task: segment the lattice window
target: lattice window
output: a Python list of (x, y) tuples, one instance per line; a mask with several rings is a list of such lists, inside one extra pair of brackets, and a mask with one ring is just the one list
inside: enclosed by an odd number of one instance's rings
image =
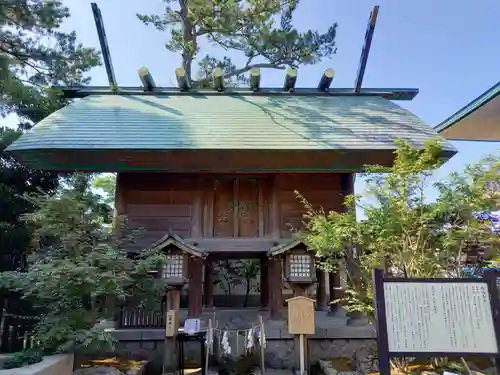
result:
[(163, 271), (163, 277), (167, 279), (174, 278), (184, 278), (184, 258), (183, 254), (168, 254), (167, 257), (167, 262), (165, 267)]
[(311, 278), (311, 256), (306, 254), (290, 254), (290, 277), (302, 277)]

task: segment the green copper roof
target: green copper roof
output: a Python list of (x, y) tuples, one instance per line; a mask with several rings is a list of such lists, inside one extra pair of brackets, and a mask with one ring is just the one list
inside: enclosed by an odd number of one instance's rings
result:
[[(10, 146), (7, 151), (19, 152), (38, 149), (85, 149), (102, 150), (125, 149), (158, 150), (219, 149), (272, 150), (349, 150), (394, 149), (394, 140), (398, 138), (407, 139), (417, 148), (425, 141), (436, 136), (436, 132), (415, 115), (384, 98), (372, 96), (335, 97), (263, 96), (206, 96), (202, 95), (184, 96), (130, 96), (108, 95), (104, 96), (89, 96), (76, 101), (47, 117)], [(455, 151), (450, 144), (449, 149)]]

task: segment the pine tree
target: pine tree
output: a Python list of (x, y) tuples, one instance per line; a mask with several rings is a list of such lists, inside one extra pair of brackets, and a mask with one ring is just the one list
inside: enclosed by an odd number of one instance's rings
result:
[(69, 18), (69, 9), (62, 5), (62, 1), (16, 0), (4, 0), (0, 8), (0, 116), (12, 115), (18, 119), (18, 130), (0, 128), (0, 247), (1, 251), (0, 270), (13, 269), (21, 265), (23, 259), (30, 246), (31, 230), (19, 219), (22, 214), (33, 211), (33, 206), (22, 198), (23, 193), (31, 193), (41, 189), (49, 193), (54, 192), (58, 184), (58, 178), (56, 174), (28, 169), (10, 156), (1, 151), (19, 137), (21, 133), (67, 103), (49, 86), (60, 84), (84, 84), (90, 82), (86, 74), (92, 67), (100, 65), (99, 54), (93, 49), (84, 47), (77, 43), (75, 32), (66, 33), (59, 30), (63, 21)]
[[(138, 15), (139, 19), (147, 25), (151, 25), (160, 31), (169, 31), (170, 39), (165, 46), (169, 51), (180, 53), (183, 67), (193, 86), (198, 87), (205, 87), (210, 84), (212, 72), (216, 68), (221, 68), (226, 81), (233, 85), (244, 80), (244, 74), (253, 68), (276, 69), (297, 68), (302, 65), (314, 64), (337, 53), (335, 40), (337, 24), (332, 24), (324, 34), (313, 30), (300, 31), (293, 27), (292, 20), (299, 4), (299, 0), (168, 0), (164, 0), (166, 6), (164, 15)], [(221, 59), (207, 55), (198, 60), (199, 68), (198, 74), (193, 73), (193, 63), (200, 55), (200, 45), (203, 40), (226, 51), (242, 55), (246, 61), (239, 68), (228, 55)]]

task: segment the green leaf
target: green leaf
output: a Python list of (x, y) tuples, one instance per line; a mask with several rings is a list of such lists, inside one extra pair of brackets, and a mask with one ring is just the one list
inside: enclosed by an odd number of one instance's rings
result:
[[(420, 149), (414, 149), (405, 141), (398, 141), (393, 167), (366, 166), (366, 186), (363, 196), (347, 196), (345, 204), (347, 209), (343, 212), (325, 212), (321, 209), (315, 209), (298, 193), (307, 211), (305, 218), (305, 229), (299, 234), (318, 259), (319, 266), (329, 270), (334, 270), (342, 266), (345, 257), (349, 266), (346, 280), (347, 288), (343, 304), (347, 310), (363, 312), (373, 321), (374, 317), (371, 271), (375, 268), (382, 268), (398, 277), (464, 277), (464, 266), (478, 268), (496, 263), (500, 257), (499, 236), (492, 229), (491, 215), (499, 207), (500, 193), (486, 189), (488, 185), (500, 182), (498, 158), (488, 156), (475, 165), (468, 166), (462, 173), (453, 173), (445, 180), (431, 184), (432, 174), (443, 164), (441, 139), (437, 138)], [(428, 200), (425, 194), (433, 185), (439, 193), (434, 203)], [(361, 209), (366, 217), (363, 221), (356, 220), (356, 208)], [(471, 256), (479, 250), (485, 254), (484, 258), (479, 257), (470, 263)], [(358, 252), (357, 261), (353, 261), (352, 252), (353, 247)]]

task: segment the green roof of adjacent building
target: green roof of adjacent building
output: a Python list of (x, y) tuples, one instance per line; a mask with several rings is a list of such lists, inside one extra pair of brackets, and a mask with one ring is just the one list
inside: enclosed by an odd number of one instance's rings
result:
[[(92, 95), (75, 101), (47, 117), (6, 149), (14, 153), (38, 149), (107, 150), (180, 150), (199, 149), (290, 150), (369, 150), (395, 149), (394, 141), (399, 138), (406, 139), (416, 147), (422, 146), (424, 142), (436, 136), (436, 131), (410, 112), (384, 98), (376, 96), (301, 96), (203, 95), (137, 96), (127, 95)], [(451, 144), (445, 144), (448, 150), (455, 151)]]
[(493, 86), (442, 122), (433, 128), (446, 139), (468, 141), (500, 141), (500, 81)]

